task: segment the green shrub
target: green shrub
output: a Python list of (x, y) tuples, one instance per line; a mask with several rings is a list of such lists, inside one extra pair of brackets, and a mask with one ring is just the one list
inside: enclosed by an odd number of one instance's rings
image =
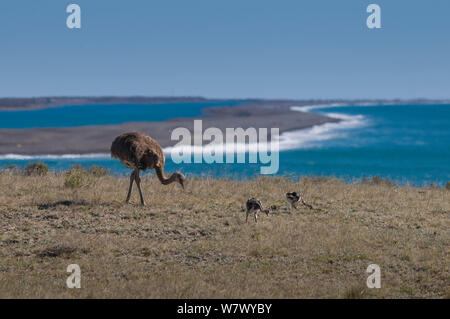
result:
[(450, 181), (448, 181), (445, 186), (446, 189), (450, 191)]
[(101, 166), (93, 165), (90, 169), (89, 171), (93, 176), (98, 177), (105, 176), (109, 174), (109, 170), (108, 170)]
[(77, 189), (91, 185), (92, 181), (92, 178), (91, 178), (86, 170), (78, 169), (72, 169), (65, 172), (64, 185), (65, 187), (73, 189)]
[(25, 175), (32, 176), (30, 175), (38, 176), (42, 176), (47, 175), (49, 171), (48, 167), (45, 163), (41, 162), (36, 162), (32, 163), (29, 163), (24, 169), (24, 170)]

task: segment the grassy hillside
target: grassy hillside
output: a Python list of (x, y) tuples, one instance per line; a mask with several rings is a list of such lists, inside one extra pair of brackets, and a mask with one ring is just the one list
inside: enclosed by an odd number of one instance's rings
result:
[[(129, 179), (109, 176), (98, 177), (81, 171), (40, 176), (26, 176), (20, 173), (0, 172), (0, 297), (97, 298), (123, 297), (158, 298), (374, 298), (410, 297), (435, 298), (449, 297), (450, 189), (397, 187), (382, 181), (355, 185), (332, 179), (302, 179), (296, 183), (284, 178), (263, 178), (243, 182), (207, 179), (189, 179), (185, 192), (177, 185), (162, 186), (154, 176), (143, 178), (143, 190), (148, 206), (140, 207), (136, 188), (133, 193), (132, 204), (124, 204)], [(258, 197), (272, 211), (270, 216), (261, 215), (258, 225), (251, 219), (245, 224), (244, 202), (251, 196)], [(291, 213), (283, 194), (291, 190), (303, 191), (306, 201), (314, 205), (314, 211), (304, 207)], [(366, 269), (373, 262), (381, 267), (381, 289), (368, 289)], [(81, 289), (67, 289), (68, 264), (78, 264), (81, 268)]]

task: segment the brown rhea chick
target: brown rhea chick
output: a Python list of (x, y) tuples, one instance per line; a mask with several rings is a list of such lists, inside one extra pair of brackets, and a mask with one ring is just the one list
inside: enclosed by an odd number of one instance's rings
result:
[(151, 137), (139, 132), (129, 132), (118, 136), (113, 142), (111, 146), (111, 156), (114, 158), (118, 158), (124, 166), (133, 170), (130, 177), (130, 183), (126, 203), (129, 203), (132, 190), (133, 182), (136, 182), (140, 196), (141, 204), (146, 205), (141, 190), (139, 172), (149, 169), (155, 169), (157, 177), (163, 185), (167, 185), (173, 182), (178, 182), (184, 190), (184, 185), (186, 178), (182, 173), (177, 171), (167, 178), (164, 172), (165, 157), (161, 147), (158, 142), (151, 138)]
[(248, 221), (248, 217), (252, 212), (254, 215), (255, 223), (257, 223), (258, 213), (260, 211), (264, 213), (266, 213), (267, 216), (269, 216), (269, 210), (263, 208), (261, 201), (253, 197), (252, 197), (248, 199), (246, 203), (246, 224)]
[(305, 202), (303, 198), (300, 193), (296, 192), (288, 192), (287, 194), (286, 192), (286, 197), (287, 201), (291, 204), (291, 209), (293, 208), (298, 209), (297, 206), (298, 203), (300, 203), (306, 206), (311, 209), (313, 209), (313, 207)]

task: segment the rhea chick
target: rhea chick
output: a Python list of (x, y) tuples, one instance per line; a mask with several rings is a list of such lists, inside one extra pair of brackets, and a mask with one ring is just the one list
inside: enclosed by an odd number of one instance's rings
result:
[(300, 193), (296, 192), (288, 192), (287, 194), (286, 192), (286, 197), (287, 201), (291, 204), (291, 208), (299, 209), (297, 208), (297, 204), (300, 203), (306, 206), (311, 209), (313, 209), (313, 207), (305, 202), (303, 198)]
[(269, 210), (265, 209), (263, 209), (261, 202), (261, 201), (253, 197), (252, 197), (248, 199), (246, 203), (246, 224), (248, 220), (248, 216), (252, 213), (254, 214), (255, 223), (257, 223), (258, 213), (260, 211), (264, 213), (268, 216), (269, 216)]

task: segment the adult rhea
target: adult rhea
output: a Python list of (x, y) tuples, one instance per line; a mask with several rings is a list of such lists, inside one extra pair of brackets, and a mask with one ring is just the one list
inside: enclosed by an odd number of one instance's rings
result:
[(133, 170), (133, 171), (130, 177), (130, 183), (126, 203), (129, 203), (132, 191), (133, 181), (135, 181), (138, 188), (142, 206), (145, 204), (140, 185), (139, 170), (155, 169), (158, 178), (164, 186), (173, 182), (178, 182), (184, 188), (185, 177), (182, 173), (177, 171), (167, 178), (164, 173), (164, 167), (165, 159), (164, 154), (159, 143), (150, 137), (144, 134), (136, 132), (129, 132), (118, 136), (113, 142), (111, 146), (111, 156), (114, 158), (118, 158), (124, 166)]

